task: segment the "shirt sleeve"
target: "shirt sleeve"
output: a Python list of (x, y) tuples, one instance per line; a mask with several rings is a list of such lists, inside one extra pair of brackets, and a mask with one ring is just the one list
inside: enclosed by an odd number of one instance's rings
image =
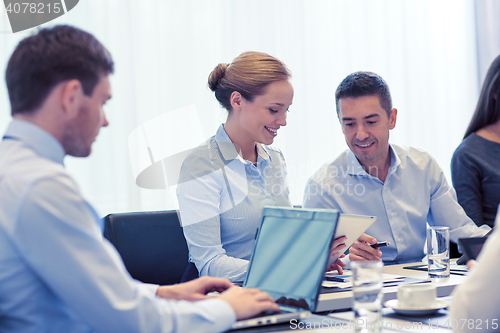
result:
[(428, 217), (428, 224), (435, 226), (450, 226), (450, 239), (457, 244), (459, 238), (481, 236), (485, 235), (491, 228), (485, 224), (479, 228), (467, 215), (461, 206), (458, 204), (455, 191), (447, 182), (444, 174), (435, 160), (431, 158), (429, 167), (428, 180), (430, 183), (430, 207)]
[(451, 172), (453, 185), (456, 191), (459, 203), (464, 209), (467, 214), (478, 226), (484, 224), (483, 207), (483, 200), (481, 192), (481, 172), (474, 160), (470, 158), (466, 151), (457, 150), (453, 156), (451, 164)]
[(496, 229), (487, 241), (478, 257), (477, 263), (474, 268), (470, 271), (466, 281), (456, 287), (452, 294), (452, 301), (450, 311), (450, 322), (454, 325), (454, 332), (498, 332), (500, 323), (500, 289), (492, 286), (497, 286), (500, 269), (498, 263), (498, 258), (500, 255), (500, 229)]
[(222, 245), (220, 215), (223, 209), (227, 209), (221, 201), (222, 186), (228, 186), (225, 176), (222, 169), (215, 169), (207, 158), (192, 157), (184, 161), (181, 171), (180, 181), (177, 187), (177, 192), (182, 226), (189, 249), (191, 259), (195, 264), (201, 276), (213, 276), (226, 278), (232, 281), (242, 281), (246, 274), (249, 262), (250, 261), (228, 256)]
[(96, 214), (89, 204), (83, 199), (75, 183), (65, 174), (48, 179), (41, 180), (34, 184), (20, 206), (17, 221), (10, 233), (17, 247), (30, 267), (55, 295), (96, 331), (103, 332), (215, 332), (227, 329), (235, 319), (235, 315), (227, 303), (216, 299), (193, 303), (189, 302), (164, 300), (154, 296), (154, 286), (145, 286), (132, 279), (128, 273), (118, 253), (110, 243), (102, 237), (101, 231), (96, 222)]

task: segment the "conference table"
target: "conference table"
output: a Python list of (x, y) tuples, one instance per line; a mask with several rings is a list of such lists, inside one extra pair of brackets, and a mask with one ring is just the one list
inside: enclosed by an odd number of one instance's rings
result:
[[(328, 292), (328, 290), (324, 290), (319, 297), (318, 311), (322, 312), (350, 308), (352, 304), (352, 300), (353, 294), (351, 290), (340, 292)], [(401, 283), (421, 282), (428, 281), (427, 275), (427, 271), (411, 269), (404, 268), (406, 267), (413, 267), (425, 265), (423, 262), (417, 262), (413, 263), (409, 263), (385, 266), (383, 268), (383, 273), (409, 278), (405, 281), (401, 281)], [(450, 295), (455, 286), (463, 282), (465, 278), (465, 273), (453, 272), (447, 281), (436, 284), (438, 297), (441, 297)], [(397, 298), (397, 290), (399, 283), (389, 283), (389, 285), (383, 287), (383, 302), (388, 300)], [(456, 260), (451, 259), (452, 267), (454, 267)]]
[[(354, 332), (353, 323), (354, 315), (351, 310), (353, 293), (350, 287), (342, 291), (337, 288), (323, 288), (318, 300), (318, 313), (309, 318), (293, 324), (289, 323), (242, 330), (241, 332), (249, 333), (258, 332), (295, 332), (301, 330), (307, 330), (311, 332)], [(403, 316), (397, 314), (391, 309), (383, 307), (383, 321), (382, 332), (423, 332), (427, 331), (438, 332), (452, 332), (448, 315), (448, 310), (443, 309), (432, 315), (423, 317)], [(383, 302), (397, 298), (398, 285), (405, 283), (433, 283), (428, 280), (427, 271), (421, 269), (425, 267), (423, 262), (401, 264), (384, 266), (383, 270), (384, 274), (394, 275), (398, 277), (399, 282), (392, 282), (384, 283), (383, 292)], [(467, 274), (455, 264), (456, 260), (451, 259), (452, 269), (449, 280), (436, 283), (438, 297), (448, 301), (452, 300), (449, 296), (455, 287), (463, 282)]]

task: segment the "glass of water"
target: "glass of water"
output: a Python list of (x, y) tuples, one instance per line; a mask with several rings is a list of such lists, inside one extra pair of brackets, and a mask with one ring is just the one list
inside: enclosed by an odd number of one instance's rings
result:
[(450, 240), (449, 233), (449, 227), (436, 226), (427, 228), (427, 243), (428, 265), (428, 275), (431, 280), (435, 282), (439, 282), (447, 280), (450, 275), (450, 265), (449, 244)]
[(355, 332), (365, 333), (380, 332), (382, 327), (382, 288), (383, 284), (382, 275), (382, 271), (383, 263), (374, 261), (356, 261), (351, 263), (351, 267), (353, 275), (353, 308), (355, 316)]

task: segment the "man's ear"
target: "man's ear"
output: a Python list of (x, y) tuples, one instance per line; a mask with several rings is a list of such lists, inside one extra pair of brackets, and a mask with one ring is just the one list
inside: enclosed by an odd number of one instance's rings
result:
[(61, 100), (63, 112), (69, 117), (72, 118), (76, 116), (80, 107), (84, 95), (83, 88), (79, 80), (74, 79), (68, 81), (63, 87), (62, 91)]
[(237, 111), (241, 110), (244, 100), (243, 96), (237, 91), (233, 91), (230, 98), (231, 106), (233, 110), (237, 110)]
[(342, 123), (341, 116), (342, 118), (341, 113), (339, 110), (337, 113), (337, 117), (339, 121), (339, 125), (340, 123), (342, 133), (345, 134), (344, 127)]
[(390, 115), (389, 120), (390, 125), (389, 128), (391, 130), (395, 127), (397, 118), (397, 109), (395, 108), (393, 108)]

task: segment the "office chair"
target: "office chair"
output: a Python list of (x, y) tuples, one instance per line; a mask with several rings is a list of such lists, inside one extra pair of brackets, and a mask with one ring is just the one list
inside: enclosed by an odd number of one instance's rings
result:
[(117, 249), (128, 271), (133, 278), (143, 282), (164, 285), (179, 283), (188, 264), (188, 248), (178, 216), (176, 211), (160, 211), (156, 212), (143, 212), (110, 214), (105, 217), (105, 226), (104, 235)]

